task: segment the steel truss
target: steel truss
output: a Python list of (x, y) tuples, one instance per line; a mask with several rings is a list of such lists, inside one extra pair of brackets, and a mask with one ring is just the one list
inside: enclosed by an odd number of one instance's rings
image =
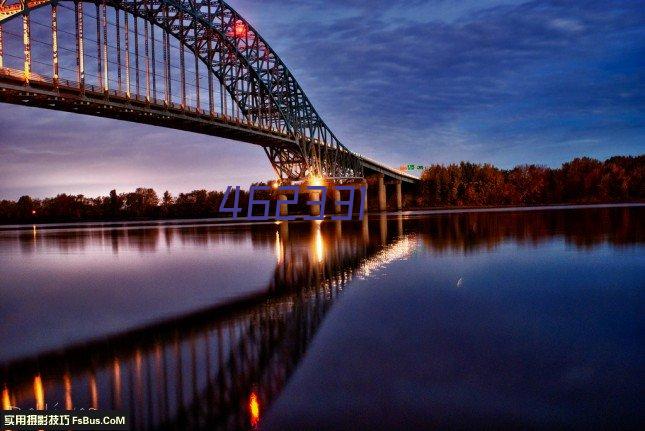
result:
[[(197, 63), (202, 63), (208, 72), (208, 112), (214, 116), (214, 77), (234, 101), (241, 116), (254, 126), (272, 133), (286, 134), (294, 145), (262, 145), (278, 176), (283, 179), (300, 180), (312, 176), (339, 178), (354, 178), (363, 176), (361, 157), (348, 150), (337, 138), (321, 118), (288, 68), (255, 29), (237, 12), (222, 0), (99, 0), (95, 1), (67, 0), (3, 0), (0, 4), (0, 67), (2, 67), (2, 24), (14, 18), (23, 17), (24, 71), (25, 84), (32, 78), (29, 12), (48, 5), (52, 7), (51, 18), (53, 57), (52, 86), (56, 88), (59, 80), (57, 35), (60, 25), (57, 20), (57, 5), (65, 3), (73, 3), (76, 17), (76, 64), (79, 89), (83, 94), (85, 83), (83, 24), (83, 3), (92, 3), (95, 9), (97, 42), (96, 53), (98, 78), (104, 92), (109, 98), (107, 8), (115, 9), (118, 33), (120, 12), (125, 12), (125, 82), (122, 82), (121, 53), (120, 44), (122, 39), (117, 32), (118, 90), (124, 85), (129, 98), (133, 89), (147, 100), (156, 99), (156, 82), (164, 82), (164, 103), (171, 106), (170, 53), (169, 37), (180, 41), (181, 84), (181, 106), (186, 107), (186, 90), (185, 49), (195, 56), (196, 86), (200, 86)], [(154, 27), (162, 29), (164, 70), (156, 68), (154, 42), (150, 51), (147, 34), (154, 33)], [(144, 20), (145, 47), (139, 47), (139, 37), (128, 40), (128, 15)], [(145, 78), (141, 83), (138, 71), (132, 83), (129, 71), (133, 60), (137, 72), (142, 61)], [(134, 44), (134, 59), (130, 58), (129, 44)], [(135, 35), (141, 33), (133, 19)], [(199, 109), (199, 91), (197, 91), (197, 104)]]

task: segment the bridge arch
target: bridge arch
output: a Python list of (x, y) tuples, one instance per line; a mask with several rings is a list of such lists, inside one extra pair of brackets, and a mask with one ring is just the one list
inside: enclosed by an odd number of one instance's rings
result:
[(334, 177), (360, 176), (361, 168), (354, 154), (345, 148), (320, 118), (302, 89), (283, 62), (253, 27), (236, 11), (223, 1), (215, 0), (106, 0), (100, 1), (78, 0), (20, 0), (11, 4), (4, 0), (0, 5), (0, 25), (18, 16), (28, 17), (30, 12), (48, 5), (54, 7), (63, 2), (78, 4), (87, 3), (96, 5), (97, 9), (109, 7), (141, 19), (160, 28), (177, 40), (203, 63), (209, 71), (209, 100), (213, 97), (210, 87), (211, 73), (221, 83), (234, 102), (249, 120), (272, 130), (290, 135), (295, 142), (295, 146), (263, 147), (277, 173), (281, 178), (298, 179), (311, 175)]
[[(259, 79), (257, 72), (229, 39), (224, 36), (217, 27), (211, 25), (199, 10), (188, 9), (184, 3), (192, 4), (192, 2), (183, 2), (179, 0), (144, 1), (106, 0), (101, 1), (83, 0), (33, 0), (15, 5), (23, 7), (5, 7), (6, 12), (0, 13), (0, 25), (44, 6), (55, 6), (61, 3), (85, 3), (113, 8), (149, 22), (171, 35), (198, 58), (225, 87), (228, 93), (247, 116), (252, 110), (247, 104), (249, 95), (239, 91), (236, 85), (241, 78), (251, 79), (251, 84), (258, 86), (258, 92), (253, 93), (254, 97), (251, 103), (259, 101), (266, 105), (270, 104), (274, 106), (284, 125), (275, 124), (276, 131), (293, 132), (293, 128), (284, 113), (274, 100), (263, 81)], [(209, 44), (212, 48), (205, 50), (197, 46), (197, 34), (213, 34), (217, 39), (215, 44)], [(236, 81), (226, 80), (226, 66), (235, 67), (239, 69), (232, 73)], [(254, 117), (264, 120), (261, 107), (256, 109)], [(182, 14), (188, 14), (190, 21), (188, 25), (182, 24), (185, 20)], [(235, 55), (237, 62), (231, 62), (231, 55)], [(157, 5), (156, 9), (148, 7), (148, 4)], [(215, 61), (216, 53), (220, 57), (219, 61)], [(197, 24), (205, 27), (197, 29)], [(176, 21), (181, 24), (173, 26)], [(226, 56), (226, 60), (220, 59)], [(264, 109), (270, 109), (267, 105)]]
[[(313, 176), (353, 181), (364, 176), (364, 170), (384, 174), (398, 181), (415, 182), (415, 178), (353, 153), (342, 144), (321, 118), (289, 69), (251, 24), (222, 0), (0, 0), (0, 102), (12, 103), (100, 116), (185, 130), (249, 142), (263, 147), (279, 178), (298, 181)], [(57, 9), (63, 3), (72, 5), (75, 20), (77, 81), (66, 81), (65, 85), (59, 85), (57, 35)], [(51, 58), (53, 69), (51, 77), (31, 74), (30, 12), (51, 5)], [(98, 61), (88, 71), (95, 67), (99, 86), (85, 85), (84, 79), (83, 4), (94, 4), (97, 14), (88, 18), (96, 20), (96, 39), (95, 57)], [(23, 18), (23, 31), (14, 34), (24, 45), (24, 77), (20, 70), (3, 67), (2, 26), (18, 16)], [(170, 38), (179, 42), (181, 68), (181, 103), (177, 109), (171, 85), (173, 75), (170, 71)], [(155, 83), (163, 78), (155, 72), (155, 45), (160, 41), (154, 37), (154, 28), (162, 29), (164, 60), (164, 102), (158, 101)], [(184, 49), (194, 56), (197, 109), (186, 105), (186, 71), (184, 64)], [(134, 17), (137, 95), (130, 98), (128, 31), (128, 17)], [(209, 106), (207, 115), (200, 107), (200, 71), (205, 66), (207, 73)], [(215, 96), (213, 81), (219, 82), (222, 113), (215, 113), (213, 100)], [(126, 53), (126, 95), (121, 90), (121, 53)], [(122, 11), (125, 15), (125, 51), (120, 48), (119, 21)], [(150, 97), (150, 66), (148, 54), (148, 28), (152, 33), (152, 97)], [(108, 25), (116, 27), (116, 51), (112, 45), (108, 50)], [(145, 70), (139, 69), (140, 52), (136, 44), (145, 42)], [(146, 73), (145, 96), (139, 91), (140, 73)], [(109, 88), (116, 70), (118, 74), (118, 91)], [(113, 23), (107, 17), (107, 8), (115, 9), (116, 13)], [(145, 24), (143, 40), (136, 28), (137, 22)], [(226, 115), (226, 106), (233, 108), (233, 118)], [(242, 115), (242, 121), (235, 117), (235, 110)], [(118, 68), (108, 67), (108, 63), (117, 64)], [(228, 96), (225, 106), (223, 99), (225, 91)]]

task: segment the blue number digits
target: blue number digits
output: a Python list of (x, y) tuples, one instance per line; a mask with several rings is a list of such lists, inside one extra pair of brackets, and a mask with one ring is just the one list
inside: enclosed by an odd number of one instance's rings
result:
[(334, 202), (340, 206), (345, 206), (348, 208), (346, 215), (331, 216), (332, 220), (352, 220), (352, 214), (355, 191), (354, 186), (336, 186), (335, 190), (339, 191), (348, 190), (349, 192), (349, 196), (347, 200), (341, 200)]
[[(247, 220), (260, 220), (265, 221), (269, 219), (269, 214), (270, 200), (255, 200), (254, 196), (256, 191), (266, 191), (270, 190), (270, 186), (256, 186), (254, 185), (250, 187), (249, 196), (249, 200), (247, 216)], [(253, 205), (264, 205), (264, 211), (263, 215), (259, 216), (253, 216)]]
[[(271, 199), (255, 199), (256, 191), (269, 191), (271, 187), (254, 185), (250, 187), (247, 214), (247, 219), (254, 221), (265, 221), (269, 219), (271, 204)], [(294, 185), (280, 186), (277, 190), (279, 195), (275, 207), (275, 220), (292, 221), (298, 219), (297, 215), (289, 215), (288, 207), (283, 215), (280, 207), (298, 204), (299, 198), (300, 186)], [(339, 206), (348, 208), (344, 214), (332, 215), (331, 219), (337, 221), (345, 221), (352, 220), (356, 190), (354, 186), (340, 186), (334, 186), (333, 190), (349, 192), (347, 200), (339, 200), (334, 203)], [(324, 186), (307, 186), (306, 189), (311, 192), (318, 192), (321, 197), (317, 200), (310, 200), (305, 203), (311, 207), (318, 206), (319, 214), (315, 216), (304, 215), (303, 220), (324, 220), (328, 188)], [(240, 197), (240, 186), (235, 186), (234, 198), (232, 207), (225, 206), (232, 192), (233, 186), (228, 186), (219, 207), (219, 213), (231, 213), (234, 219), (238, 218), (243, 209), (239, 206)], [(359, 220), (363, 220), (366, 207), (366, 186), (361, 186), (360, 191)], [(253, 216), (254, 206), (264, 206), (263, 215)], [(281, 199), (288, 192), (293, 192), (293, 197), (285, 199)]]
[(278, 191), (293, 191), (294, 194), (292, 199), (282, 200), (278, 200), (276, 204), (276, 211), (275, 216), (276, 220), (292, 221), (296, 219), (296, 216), (281, 215), (280, 207), (282, 205), (297, 204), (299, 196), (299, 186), (282, 186), (278, 188)]
[(228, 186), (220, 205), (219, 210), (220, 212), (224, 213), (228, 212), (232, 213), (232, 218), (238, 218), (238, 213), (242, 211), (239, 205), (240, 186), (236, 186), (235, 189), (234, 203), (232, 208), (227, 208), (225, 205), (231, 192), (232, 186)]
[(360, 187), (361, 194), (361, 198), (359, 210), (359, 220), (363, 220), (365, 209), (365, 205), (367, 197), (367, 189), (364, 185)]
[(307, 186), (307, 190), (318, 190), (321, 192), (321, 196), (320, 200), (312, 201), (307, 201), (307, 205), (312, 206), (319, 206), (319, 216), (306, 216), (302, 218), (305, 220), (323, 220), (324, 218), (327, 188), (326, 186)]

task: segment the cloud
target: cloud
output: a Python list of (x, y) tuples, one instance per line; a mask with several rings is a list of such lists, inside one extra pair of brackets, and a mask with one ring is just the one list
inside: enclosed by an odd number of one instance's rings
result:
[[(573, 1), (435, 1), (315, 1), (241, 0), (230, 2), (249, 18), (291, 69), (324, 119), (348, 147), (396, 166), (405, 162), (431, 163), (462, 160), (487, 161), (507, 166), (520, 163), (557, 164), (578, 154), (605, 157), (615, 153), (643, 153), (644, 134), (645, 12), (638, 2), (598, 0), (586, 2), (584, 7)], [(136, 135), (139, 148), (151, 148), (148, 161), (177, 176), (192, 163), (201, 163), (190, 154), (198, 154), (224, 175), (240, 174), (228, 165), (243, 153), (271, 175), (261, 150), (221, 143), (217, 152), (207, 151), (213, 140), (160, 129), (154, 129), (82, 117), (88, 128), (99, 127), (100, 133), (90, 134), (96, 145), (88, 146), (74, 141), (75, 132), (67, 115), (39, 111), (38, 122), (28, 134), (20, 135), (32, 114), (14, 116), (17, 108), (2, 105), (0, 112), (0, 150), (14, 162), (24, 156), (16, 147), (35, 152), (37, 160), (56, 160), (72, 151), (87, 160), (101, 156), (119, 165), (133, 152), (128, 139)], [(153, 155), (159, 144), (170, 151), (170, 140), (185, 141), (188, 135), (194, 146), (189, 152), (181, 147), (183, 162), (175, 167), (173, 157)], [(38, 137), (45, 130), (70, 138), (65, 144), (53, 146)], [(207, 174), (194, 182), (208, 182)], [(222, 163), (222, 154), (226, 154), (227, 164)], [(254, 173), (248, 170), (249, 183)]]
[[(375, 8), (370, 13), (320, 21), (300, 17), (297, 24), (287, 25), (284, 54), (311, 97), (341, 136), (349, 136), (353, 141), (349, 146), (378, 153), (379, 157), (388, 157), (385, 143), (399, 142), (401, 153), (412, 147), (410, 158), (421, 157), (430, 162), (441, 146), (454, 144), (450, 139), (434, 143), (425, 137), (444, 135), (443, 130), (458, 127), (473, 137), (472, 150), (465, 155), (482, 160), (509, 146), (520, 146), (541, 140), (565, 143), (572, 133), (592, 134), (616, 151), (635, 151), (635, 141), (642, 140), (643, 121), (635, 120), (643, 109), (642, 86), (642, 58), (644, 13), (632, 2), (589, 2), (582, 9), (575, 2), (527, 2), (483, 7), (449, 22), (438, 19), (400, 19), (392, 24), (388, 11)], [(532, 155), (532, 162), (561, 160), (555, 146), (550, 153)], [(629, 138), (627, 142), (609, 141), (616, 128)], [(458, 160), (465, 153), (455, 152), (450, 160)], [(516, 154), (512, 163), (522, 162), (521, 154)]]

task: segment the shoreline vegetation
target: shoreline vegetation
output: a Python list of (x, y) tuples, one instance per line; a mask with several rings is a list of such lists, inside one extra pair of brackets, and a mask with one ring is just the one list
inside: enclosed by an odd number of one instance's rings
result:
[[(432, 165), (423, 171), (417, 185), (404, 190), (403, 210), (413, 210), (540, 206), (576, 204), (631, 203), (645, 202), (645, 155), (633, 156), (615, 156), (603, 161), (585, 157), (566, 162), (559, 169), (535, 165), (522, 165), (506, 171), (489, 164), (477, 164), (466, 162), (448, 165)], [(0, 224), (133, 221), (230, 217), (230, 213), (219, 212), (224, 191), (196, 190), (173, 197), (167, 190), (160, 197), (153, 188), (137, 188), (134, 192), (118, 193), (113, 189), (109, 195), (92, 198), (81, 195), (60, 194), (51, 198), (39, 199), (23, 196), (16, 201), (0, 200)], [(300, 203), (289, 207), (293, 215), (307, 212), (306, 199), (300, 199)], [(248, 190), (241, 190), (239, 206), (244, 209), (241, 216), (246, 214), (249, 197)], [(270, 191), (257, 191), (254, 198), (274, 201), (278, 198)], [(374, 188), (368, 185), (369, 200), (373, 201)], [(333, 203), (328, 199), (327, 213), (331, 211)], [(255, 183), (262, 186), (268, 183)]]

